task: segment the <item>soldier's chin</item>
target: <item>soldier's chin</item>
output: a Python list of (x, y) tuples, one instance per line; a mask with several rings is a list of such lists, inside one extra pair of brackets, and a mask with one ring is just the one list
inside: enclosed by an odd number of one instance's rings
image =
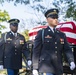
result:
[(13, 31), (15, 33), (18, 31)]
[(58, 24), (53, 25), (56, 27), (57, 25)]

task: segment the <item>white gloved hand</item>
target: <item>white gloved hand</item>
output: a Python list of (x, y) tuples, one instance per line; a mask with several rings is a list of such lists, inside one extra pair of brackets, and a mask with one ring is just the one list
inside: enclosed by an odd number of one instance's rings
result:
[(73, 70), (75, 69), (75, 64), (76, 63), (72, 62), (70, 64), (70, 69)]
[(0, 65), (0, 70), (4, 69), (3, 68), (3, 65)]
[(32, 62), (33, 61), (29, 60), (27, 62), (29, 67), (30, 65), (31, 67)]
[(33, 75), (38, 75), (38, 71), (37, 70), (33, 70)]

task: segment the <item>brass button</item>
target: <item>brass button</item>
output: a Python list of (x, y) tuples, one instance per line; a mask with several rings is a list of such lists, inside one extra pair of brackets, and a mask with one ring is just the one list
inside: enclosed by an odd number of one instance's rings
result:
[(6, 56), (5, 57), (6, 59)]
[(49, 42), (48, 40), (47, 42)]
[(54, 43), (57, 44), (57, 42)]
[(15, 43), (16, 45), (16, 42)]
[(57, 51), (54, 52), (57, 53)]
[(44, 60), (44, 58), (41, 59)]
[(56, 47), (55, 47), (56, 49), (58, 48)]

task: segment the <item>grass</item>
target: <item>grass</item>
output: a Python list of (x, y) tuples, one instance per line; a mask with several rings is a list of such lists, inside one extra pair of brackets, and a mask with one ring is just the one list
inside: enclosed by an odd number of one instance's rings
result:
[[(0, 71), (0, 75), (7, 75), (7, 70), (5, 69), (1, 70)], [(25, 68), (23, 68), (18, 71), (20, 72), (22, 72), (27, 69)], [(24, 62), (21, 63), (23, 64), (21, 65), (26, 66)], [(21, 73), (20, 75), (25, 75), (25, 73)]]
[[(7, 75), (7, 70), (5, 68), (4, 70), (0, 70), (0, 75)], [(23, 72), (24, 69), (20, 69), (20, 72)], [(25, 73), (21, 73), (20, 75), (25, 75)]]

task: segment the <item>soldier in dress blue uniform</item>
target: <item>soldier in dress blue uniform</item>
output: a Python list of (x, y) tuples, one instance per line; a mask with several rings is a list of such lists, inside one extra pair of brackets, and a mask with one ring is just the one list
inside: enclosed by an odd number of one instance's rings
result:
[[(48, 24), (48, 27), (44, 29), (44, 34), (43, 34), (42, 33), (43, 29), (39, 31), (35, 39), (34, 43), (33, 54), (32, 58), (33, 64), (33, 75), (38, 75), (38, 72), (42, 73), (42, 75), (62, 75), (63, 73), (62, 54), (64, 52), (68, 61), (71, 71), (72, 70), (76, 67), (75, 66), (74, 59), (72, 51), (66, 39), (66, 38), (65, 34), (58, 30), (57, 31), (55, 27), (58, 25), (58, 13), (59, 13), (58, 9), (49, 9), (45, 14), (46, 19)], [(42, 39), (42, 34), (43, 36), (43, 37)], [(44, 38), (44, 42), (43, 40)]]
[(30, 52), (29, 50), (28, 50), (26, 42), (24, 36), (20, 34), (17, 32), (18, 28), (18, 27), (20, 20), (16, 19), (12, 19), (7, 22), (10, 24), (10, 31), (6, 33), (2, 34), (0, 43), (0, 47), (4, 48), (3, 51), (3, 57), (1, 63), (3, 63), (3, 66), (6, 70), (7, 68), (7, 71), (8, 75), (18, 75), (19, 69), (23, 68), (22, 67), (22, 52), (23, 54), (26, 58), (28, 61), (29, 63), (30, 61), (30, 56), (29, 58)]

